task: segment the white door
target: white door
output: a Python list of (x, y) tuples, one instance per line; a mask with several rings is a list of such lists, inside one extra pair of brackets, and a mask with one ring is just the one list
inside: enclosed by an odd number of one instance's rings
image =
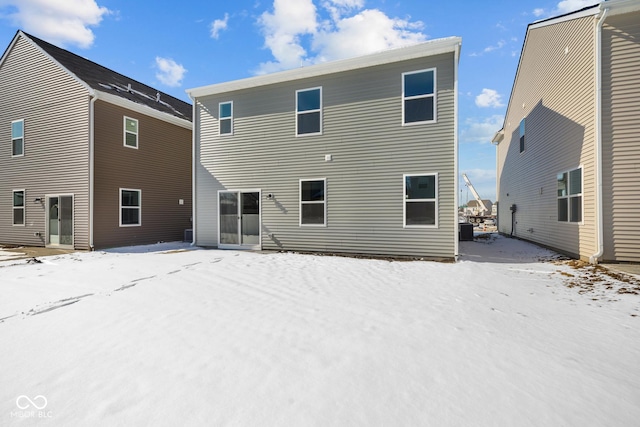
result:
[(47, 236), (47, 245), (73, 247), (73, 195), (51, 195), (46, 197)]
[(223, 248), (242, 249), (261, 249), (260, 190), (255, 191), (219, 191), (218, 195), (219, 229), (219, 247)]

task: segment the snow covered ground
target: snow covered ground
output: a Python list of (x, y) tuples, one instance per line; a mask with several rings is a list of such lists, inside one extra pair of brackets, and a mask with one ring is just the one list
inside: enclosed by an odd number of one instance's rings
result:
[(493, 234), (475, 242), (462, 242), (460, 263), (406, 262), (281, 253), (259, 253), (194, 249), (178, 243), (40, 258), (41, 263), (11, 260), (0, 264), (0, 425), (121, 426), (635, 426), (640, 424), (640, 277), (611, 275), (608, 271), (562, 260), (552, 252)]

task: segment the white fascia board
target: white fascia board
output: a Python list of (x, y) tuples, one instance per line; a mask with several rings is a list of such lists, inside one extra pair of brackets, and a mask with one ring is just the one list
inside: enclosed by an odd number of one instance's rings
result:
[(396, 62), (431, 56), (444, 53), (454, 52), (460, 48), (462, 39), (458, 37), (449, 37), (425, 42), (407, 47), (394, 49), (358, 57), (328, 62), (290, 70), (222, 83), (199, 87), (185, 90), (191, 99), (217, 94), (263, 86), (314, 77)]
[(192, 130), (193, 126), (192, 122), (152, 108), (106, 92), (100, 91), (95, 91), (97, 97), (101, 100), (145, 115), (150, 116), (169, 123), (180, 126), (186, 129)]
[(608, 16), (640, 11), (640, 0), (610, 0), (600, 4), (601, 9), (609, 9)]

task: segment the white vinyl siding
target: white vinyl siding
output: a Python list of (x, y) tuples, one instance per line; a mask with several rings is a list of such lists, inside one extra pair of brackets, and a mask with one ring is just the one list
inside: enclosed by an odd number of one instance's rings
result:
[(219, 135), (233, 135), (233, 102), (223, 102), (219, 104)]
[(125, 116), (124, 117), (124, 146), (137, 149), (138, 148), (139, 128), (138, 130), (139, 125), (138, 120)]
[(25, 226), (25, 190), (13, 190), (13, 213), (12, 211), (13, 225), (16, 226)]
[(13, 121), (11, 123), (11, 133), (12, 155), (14, 157), (19, 157), (24, 155), (24, 119)]
[(129, 189), (121, 188), (119, 196), (120, 200), (120, 227), (135, 226), (140, 226), (142, 218), (141, 215), (141, 208), (142, 204), (141, 197), (141, 190), (137, 189)]
[(435, 122), (437, 117), (436, 80), (436, 69), (429, 69), (403, 73), (402, 76), (402, 96), (403, 100), (402, 107), (403, 125)]
[(327, 226), (327, 221), (326, 215), (327, 209), (326, 186), (326, 178), (320, 178), (318, 179), (300, 179), (300, 226)]
[(296, 91), (296, 135), (316, 135), (322, 133), (322, 87), (313, 88)]

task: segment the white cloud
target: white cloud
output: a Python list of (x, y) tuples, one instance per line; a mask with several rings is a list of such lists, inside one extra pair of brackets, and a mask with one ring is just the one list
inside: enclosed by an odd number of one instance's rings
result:
[(419, 31), (425, 26), (420, 22), (407, 19), (393, 18), (376, 9), (359, 10), (364, 7), (364, 0), (323, 0), (320, 4), (327, 18), (322, 20), (318, 10), (312, 0), (275, 0), (273, 13), (266, 12), (258, 19), (265, 38), (265, 46), (270, 49), (275, 61), (260, 64), (259, 74), (297, 67), (303, 65), (356, 56), (417, 43), (426, 40), (427, 36)]
[(460, 133), (460, 143), (490, 143), (496, 132), (502, 128), (504, 120), (503, 115), (493, 115), (480, 121), (473, 119), (467, 119)]
[(185, 74), (187, 71), (181, 64), (177, 64), (173, 59), (168, 58), (156, 57), (155, 60), (156, 64), (155, 65), (158, 70), (156, 73), (156, 78), (162, 83), (171, 87), (177, 87), (181, 85)]
[(590, 0), (563, 0), (558, 3), (556, 10), (556, 14), (562, 14), (572, 12), (581, 9), (585, 7), (594, 5), (601, 2), (600, 1)]
[(219, 37), (220, 32), (227, 29), (227, 26), (229, 17), (228, 13), (225, 13), (224, 18), (225, 19), (217, 19), (212, 22), (211, 27), (210, 34), (212, 38), (216, 39), (220, 38)]
[(490, 51), (498, 50), (505, 46), (506, 44), (507, 43), (503, 40), (499, 40), (496, 45), (489, 46), (484, 49), (484, 52), (487, 53), (492, 52)]
[(503, 107), (504, 105), (501, 100), (501, 95), (496, 91), (492, 89), (483, 88), (482, 93), (476, 96), (475, 100), (475, 104), (479, 107), (492, 107), (494, 108)]
[(533, 10), (533, 15), (537, 17), (539, 17), (545, 14), (545, 10), (542, 8), (537, 8)]
[(104, 15), (111, 13), (106, 7), (99, 6), (95, 0), (0, 0), (0, 6), (12, 6), (16, 10), (7, 15), (15, 26), (55, 44), (64, 46), (70, 44), (85, 48), (91, 47), (95, 37), (89, 26), (98, 26)]

